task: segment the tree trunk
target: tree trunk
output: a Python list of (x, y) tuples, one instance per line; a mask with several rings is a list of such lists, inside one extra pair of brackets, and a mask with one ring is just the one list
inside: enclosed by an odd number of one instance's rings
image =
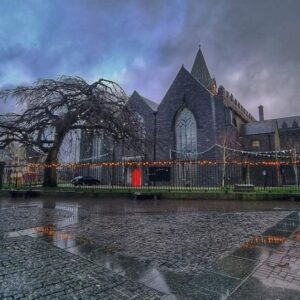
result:
[(250, 167), (248, 163), (247, 166), (247, 171), (246, 180), (246, 184), (250, 184)]
[(58, 134), (60, 135), (56, 135), (56, 137), (52, 147), (49, 151), (46, 158), (45, 163), (47, 165), (44, 170), (43, 188), (44, 187), (57, 187), (57, 173), (56, 166), (55, 166), (58, 162), (58, 156), (60, 148), (61, 145), (65, 134)]
[(296, 148), (293, 149), (292, 162), (293, 168), (295, 176), (295, 183), (298, 188), (299, 183), (298, 174), (297, 158), (297, 155)]
[(222, 147), (224, 147), (223, 150), (223, 156), (222, 171), (222, 188), (225, 188), (226, 171), (226, 153), (225, 146)]
[(52, 147), (50, 151), (49, 151), (46, 159), (45, 162), (48, 166), (45, 166), (44, 170), (44, 174), (43, 187), (57, 187), (57, 176), (56, 167), (51, 165), (57, 163), (57, 156), (56, 152), (59, 152), (54, 148)]

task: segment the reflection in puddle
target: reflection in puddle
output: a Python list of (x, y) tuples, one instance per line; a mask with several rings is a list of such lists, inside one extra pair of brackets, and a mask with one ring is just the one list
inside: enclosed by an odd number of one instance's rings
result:
[(41, 226), (33, 228), (26, 234), (28, 234), (33, 237), (38, 237), (59, 248), (65, 249), (69, 247), (73, 247), (77, 245), (82, 243), (80, 240), (75, 237), (75, 235), (62, 231), (58, 231), (55, 226), (51, 224), (52, 225)]
[(297, 241), (295, 242), (300, 242), (300, 230), (296, 231), (293, 235), (293, 240)]
[[(66, 226), (74, 224), (86, 219), (89, 223), (93, 217), (101, 218), (102, 214), (110, 213), (114, 214), (119, 213), (124, 214), (145, 212), (149, 213), (160, 212), (166, 213), (171, 212), (185, 212), (214, 210), (223, 212), (247, 211), (265, 209), (274, 206), (271, 202), (265, 204), (259, 203), (230, 202), (225, 204), (219, 201), (163, 201), (159, 202), (147, 201), (126, 201), (120, 200), (106, 201), (97, 198), (97, 202), (91, 200), (70, 202), (64, 201), (41, 201), (39, 208), (60, 209), (70, 212), (70, 216), (62, 220), (54, 217), (40, 220), (42, 222), (31, 225), (49, 224), (14, 233), (14, 235), (31, 235), (43, 239), (51, 244), (88, 259), (133, 281), (137, 281), (169, 295), (168, 299), (205, 299), (225, 299), (237, 286), (241, 280), (249, 276), (257, 264), (269, 257), (272, 251), (268, 245), (279, 245), (287, 240), (282, 230), (286, 230), (288, 236), (299, 223), (299, 213), (292, 213), (272, 229), (260, 236), (255, 236), (246, 242), (234, 252), (234, 256), (221, 259), (220, 264), (215, 264), (208, 270), (204, 270), (196, 274), (183, 271), (174, 272), (168, 271), (168, 267), (160, 265), (151, 264), (145, 260), (138, 260), (133, 257), (121, 255), (122, 250), (113, 245), (101, 245), (102, 241), (97, 233), (89, 232), (89, 235), (85, 235), (84, 231), (78, 230), (63, 228)], [(89, 237), (93, 243), (99, 243), (94, 246), (85, 236)], [(287, 208), (295, 205), (287, 203)], [(213, 295), (205, 297), (205, 293)], [(22, 206), (18, 203), (15, 208)], [(98, 226), (97, 230), (102, 230)]]
[(53, 225), (45, 225), (47, 226), (42, 226), (36, 227), (32, 229), (33, 233), (40, 234), (44, 236), (51, 237), (54, 239), (67, 241), (68, 240), (74, 240), (74, 236), (68, 233), (55, 230), (55, 226)]
[[(125, 256), (110, 251), (106, 251), (102, 248), (96, 245), (89, 243), (84, 244), (66, 249), (68, 251), (74, 254), (79, 255), (93, 261), (99, 265), (100, 265), (131, 280), (141, 282), (147, 286), (168, 294), (171, 294), (172, 287), (168, 284), (164, 273), (160, 271), (154, 266), (148, 263), (141, 262), (133, 257)], [(172, 295), (167, 299), (176, 299), (176, 297)]]
[(256, 247), (254, 246), (275, 245), (279, 245), (283, 243), (283, 242), (287, 240), (287, 238), (282, 236), (274, 236), (271, 235), (267, 236), (256, 236), (247, 241), (243, 244), (242, 243), (241, 248), (246, 249), (250, 249)]
[(79, 220), (78, 215), (78, 210), (79, 206), (77, 205), (69, 205), (62, 203), (56, 203), (55, 205), (55, 209), (61, 209), (72, 213), (71, 217), (56, 222), (57, 227), (62, 227), (78, 223)]

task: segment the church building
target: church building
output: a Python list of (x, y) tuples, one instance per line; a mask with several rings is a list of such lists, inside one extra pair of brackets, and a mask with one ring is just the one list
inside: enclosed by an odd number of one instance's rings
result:
[(218, 145), (242, 151), (278, 151), (284, 149), (296, 149), (296, 153), (300, 153), (300, 116), (291, 117), (268, 120), (264, 120), (263, 106), (259, 106), (259, 121), (255, 119), (237, 99), (222, 86), (218, 87), (215, 78), (211, 77), (200, 47), (190, 72), (183, 66), (181, 67), (160, 103), (158, 104), (142, 96), (135, 90), (126, 103), (139, 117), (144, 129), (142, 133), (144, 139), (151, 142), (137, 150), (131, 149), (125, 145), (115, 144), (98, 136), (94, 137), (82, 135), (80, 161), (101, 161), (144, 160), (195, 159), (219, 159), (222, 154)]

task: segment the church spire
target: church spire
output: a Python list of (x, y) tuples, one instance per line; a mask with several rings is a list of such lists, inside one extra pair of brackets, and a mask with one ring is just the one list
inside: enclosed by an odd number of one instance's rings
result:
[(199, 49), (196, 56), (191, 72), (191, 73), (196, 80), (197, 80), (209, 90), (214, 94), (216, 90), (216, 86), (215, 79), (212, 79), (211, 77), (204, 58), (204, 57), (199, 44)]

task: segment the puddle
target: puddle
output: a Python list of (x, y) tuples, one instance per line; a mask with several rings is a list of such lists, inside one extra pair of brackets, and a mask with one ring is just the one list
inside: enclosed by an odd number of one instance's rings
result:
[(280, 245), (285, 241), (287, 240), (287, 237), (279, 236), (274, 236), (271, 235), (267, 236), (256, 236), (247, 241), (241, 245), (241, 248), (244, 249), (251, 249), (256, 247), (257, 246), (276, 246)]
[(273, 226), (273, 227), (268, 229), (261, 235), (255, 236), (251, 238), (241, 245), (241, 249), (245, 250), (249, 249), (253, 249), (257, 247), (261, 247), (276, 248), (288, 240), (289, 236), (291, 236), (293, 232), (297, 229), (300, 224), (300, 220), (298, 212), (292, 212), (292, 213)]
[[(22, 230), (15, 231), (9, 232), (4, 233), (4, 237), (14, 237), (18, 236), (27, 235), (34, 237), (40, 238), (60, 248), (66, 248), (75, 246), (81, 243), (80, 240), (75, 237), (75, 235), (63, 230), (63, 228), (69, 225), (76, 224), (87, 216), (80, 216), (79, 211), (79, 205), (66, 205), (62, 203), (50, 203), (50, 204), (46, 202), (46, 205), (43, 205), (42, 208), (50, 208), (58, 210), (70, 212), (70, 216), (63, 219), (57, 221), (52, 224), (48, 224), (34, 227)], [(22, 205), (18, 204), (15, 208), (41, 207), (36, 205)]]
[[(85, 204), (44, 201), (42, 205), (34, 203), (29, 205), (15, 204), (15, 208), (35, 207), (64, 210), (70, 212), (71, 216), (46, 225), (34, 227), (29, 229), (5, 233), (6, 237), (13, 237), (27, 235), (41, 239), (57, 247), (64, 249), (69, 252), (80, 256), (123, 276), (127, 279), (145, 284), (147, 286), (167, 294), (169, 299), (226, 299), (256, 268), (259, 264), (267, 259), (278, 247), (284, 243), (300, 224), (300, 216), (298, 212), (293, 212), (274, 226), (260, 235), (254, 236), (244, 243), (230, 255), (213, 263), (195, 274), (182, 271), (175, 272), (163, 270), (147, 261), (143, 261), (117, 253), (118, 249), (111, 247), (105, 249), (99, 245), (95, 245), (83, 236), (68, 232), (65, 227), (77, 223), (93, 214), (101, 214), (116, 211), (120, 213), (132, 213), (144, 211), (148, 213), (177, 211), (196, 211), (201, 209), (206, 202), (189, 202), (190, 208), (186, 207), (186, 201), (183, 208), (181, 202), (173, 202), (171, 206), (170, 202), (156, 203), (154, 208), (149, 208), (150, 202), (131, 202), (127, 207), (125, 202), (118, 208), (119, 200), (105, 204), (102, 209), (93, 206), (89, 207)], [(252, 210), (254, 206), (249, 206), (244, 210)], [(276, 207), (272, 210), (285, 210), (282, 208)], [(215, 208), (216, 202), (209, 208)], [(238, 206), (232, 210), (242, 208)], [(1, 207), (5, 209), (10, 207)]]
[(47, 242), (59, 248), (65, 249), (71, 247), (73, 247), (81, 243), (80, 239), (76, 238), (75, 235), (65, 231), (61, 230), (57, 230), (55, 225), (51, 224), (50, 225), (40, 226), (25, 230), (19, 232), (20, 235), (29, 235), (29, 236), (42, 239)]
[[(73, 222), (78, 222), (78, 207), (72, 207), (69, 209), (76, 213), (68, 220), (55, 225), (40, 226), (27, 230), (19, 232), (19, 234), (28, 234), (34, 237), (41, 238), (50, 243), (71, 253), (85, 258), (130, 280), (141, 283), (151, 288), (155, 289), (168, 295), (168, 299), (181, 299), (185, 297), (196, 299), (227, 299), (235, 290), (257, 267), (263, 261), (264, 261), (274, 253), (274, 249), (283, 244), (297, 227), (299, 224), (299, 214), (293, 212), (274, 226), (266, 231), (261, 235), (252, 237), (244, 243), (230, 255), (212, 264), (196, 274), (191, 274), (183, 272), (175, 272), (162, 270), (150, 263), (137, 260), (133, 257), (125, 256), (92, 243), (84, 237), (76, 236), (63, 230), (64, 225), (67, 225)], [(58, 207), (63, 210), (63, 205)]]
[[(153, 288), (167, 294), (171, 294), (171, 291), (164, 277), (164, 273), (159, 271), (156, 267), (148, 263), (142, 262), (132, 257), (125, 256), (115, 253), (109, 251), (105, 251), (100, 247), (96, 245), (93, 245), (87, 241), (84, 243), (75, 247), (70, 247), (65, 250), (74, 254), (79, 255), (92, 261), (99, 265), (100, 265), (131, 280), (139, 282), (144, 284), (149, 287)], [(175, 299), (177, 298), (170, 295), (170, 299)]]

